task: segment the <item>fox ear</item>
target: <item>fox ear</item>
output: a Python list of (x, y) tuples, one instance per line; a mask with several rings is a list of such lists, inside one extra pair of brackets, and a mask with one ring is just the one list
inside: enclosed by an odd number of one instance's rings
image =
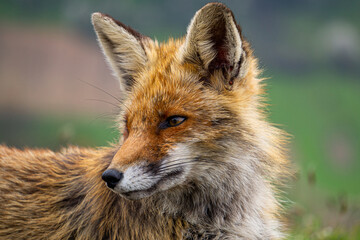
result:
[(119, 22), (107, 15), (100, 13), (92, 13), (92, 23), (98, 38), (98, 40), (103, 52), (115, 73), (120, 80), (120, 86), (122, 90), (130, 91), (134, 83), (134, 74), (144, 67), (147, 61), (147, 58), (143, 43), (150, 40), (149, 38), (144, 36), (127, 26)]
[(185, 41), (180, 52), (183, 61), (199, 65), (206, 71), (212, 74), (217, 70), (221, 70), (226, 79), (233, 79), (244, 73), (240, 68), (246, 57), (245, 51), (243, 51), (243, 44), (240, 27), (236, 23), (232, 12), (224, 5), (220, 3), (211, 3), (206, 5), (197, 12), (191, 21), (188, 29)]

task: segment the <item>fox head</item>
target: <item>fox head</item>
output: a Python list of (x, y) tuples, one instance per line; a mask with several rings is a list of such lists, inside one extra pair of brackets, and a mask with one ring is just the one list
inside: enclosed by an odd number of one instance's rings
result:
[(200, 183), (206, 180), (217, 181), (222, 178), (224, 173), (220, 171), (222, 165), (227, 164), (234, 158), (234, 148), (243, 148), (245, 152), (247, 144), (253, 135), (251, 122), (246, 119), (257, 119), (257, 96), (260, 91), (256, 64), (248, 43), (244, 39), (232, 13), (227, 7), (219, 3), (212, 3), (205, 6), (198, 11), (190, 22), (186, 36), (179, 40), (170, 40), (166, 43), (159, 43), (102, 13), (93, 13), (92, 20), (100, 45), (109, 63), (120, 83), (120, 89), (123, 99), (119, 121), (119, 126), (122, 132), (121, 144), (110, 165), (103, 175), (108, 187), (130, 199), (139, 199), (160, 192), (184, 188), (194, 182)]

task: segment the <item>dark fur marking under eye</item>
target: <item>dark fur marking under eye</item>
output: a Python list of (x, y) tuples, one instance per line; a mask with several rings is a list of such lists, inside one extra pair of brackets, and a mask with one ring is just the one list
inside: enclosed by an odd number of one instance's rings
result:
[(150, 163), (147, 167), (147, 171), (148, 171), (155, 174), (159, 171), (160, 163), (156, 162), (157, 163)]

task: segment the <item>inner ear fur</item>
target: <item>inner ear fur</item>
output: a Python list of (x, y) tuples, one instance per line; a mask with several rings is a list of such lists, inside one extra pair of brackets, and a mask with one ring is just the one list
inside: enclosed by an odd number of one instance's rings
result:
[(224, 4), (218, 3), (211, 3), (206, 5), (197, 12), (190, 23), (184, 43), (180, 52), (183, 61), (199, 65), (205, 70), (211, 74), (218, 70), (221, 70), (226, 79), (233, 79), (239, 76), (241, 66), (244, 61), (246, 56), (245, 51), (243, 51), (243, 42), (240, 29), (235, 20), (233, 13)]
[(119, 78), (121, 89), (129, 91), (134, 83), (134, 75), (141, 69), (145, 67), (147, 60), (144, 44), (147, 41), (152, 41), (147, 37), (142, 35), (133, 29), (105, 14), (99, 13), (92, 13), (92, 23), (96, 32), (100, 46), (102, 49), (104, 54), (115, 74)]

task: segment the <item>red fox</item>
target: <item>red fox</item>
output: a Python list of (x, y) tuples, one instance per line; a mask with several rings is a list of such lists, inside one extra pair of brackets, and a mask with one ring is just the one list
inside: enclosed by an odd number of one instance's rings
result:
[(279, 185), (288, 173), (288, 162), (285, 149), (287, 135), (267, 122), (263, 106), (263, 88), (256, 60), (248, 43), (244, 38), (232, 12), (221, 3), (209, 3), (199, 10), (192, 19), (184, 38), (160, 43), (140, 34), (127, 26), (102, 13), (93, 13), (92, 21), (100, 45), (119, 82), (122, 97), (118, 123), (122, 136), (119, 143), (105, 148), (91, 149), (70, 147), (58, 152), (47, 150), (16, 149), (0, 146), (0, 239), (149, 239), (280, 239), (285, 236), (281, 217), (281, 207), (277, 196)]

